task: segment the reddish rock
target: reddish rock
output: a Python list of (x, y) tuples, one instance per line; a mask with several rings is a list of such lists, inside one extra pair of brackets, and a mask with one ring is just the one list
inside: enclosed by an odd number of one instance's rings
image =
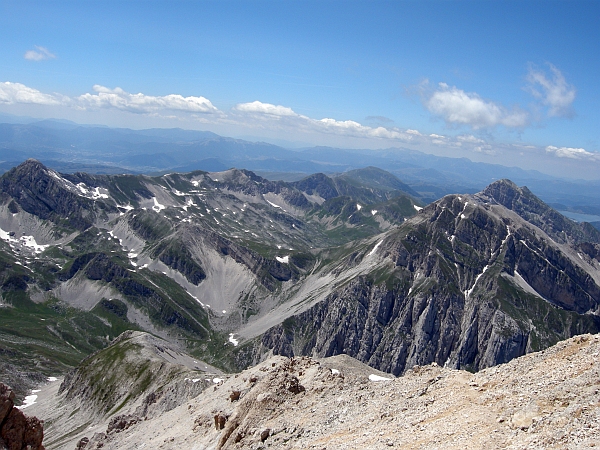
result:
[(43, 422), (35, 417), (26, 417), (20, 409), (14, 407), (14, 394), (10, 388), (0, 382), (0, 438), (7, 450), (45, 450), (42, 445), (43, 437)]
[(214, 417), (215, 428), (218, 430), (222, 430), (224, 428), (227, 421), (227, 416), (226, 416), (222, 414), (216, 414)]
[(25, 429), (24, 438), (24, 444), (25, 448), (38, 449), (42, 449), (43, 433), (43, 422), (38, 419), (38, 418), (34, 416), (26, 418), (27, 424)]
[(12, 408), (10, 412), (4, 421), (0, 430), (0, 435), (7, 445), (8, 450), (20, 450), (24, 447), (24, 437), (27, 421), (23, 413), (18, 408)]
[(12, 409), (14, 405), (14, 401), (15, 395), (11, 389), (7, 386), (0, 382), (0, 425), (8, 415)]

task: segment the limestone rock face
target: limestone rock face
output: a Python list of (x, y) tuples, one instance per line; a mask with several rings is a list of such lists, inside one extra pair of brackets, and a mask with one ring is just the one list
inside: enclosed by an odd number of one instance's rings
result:
[[(348, 354), (378, 369), (398, 375), (414, 366), (435, 363), (449, 367), (477, 370), (503, 363), (532, 351), (543, 349), (563, 339), (586, 332), (600, 332), (600, 266), (597, 259), (598, 231), (570, 221), (547, 206), (525, 188), (519, 188), (507, 180), (500, 180), (475, 196), (451, 195), (431, 204), (400, 227), (383, 235), (378, 248), (356, 253), (336, 268), (335, 274), (339, 277), (352, 272), (356, 274), (314, 306), (283, 321), (263, 334), (259, 347), (271, 349), (277, 354), (288, 356), (308, 355), (321, 357)], [(356, 267), (373, 256), (376, 249), (382, 261), (375, 269), (357, 271)]]
[(42, 444), (43, 438), (43, 423), (38, 418), (25, 416), (22, 411), (14, 406), (14, 400), (15, 396), (11, 389), (2, 383), (0, 383), (0, 448), (5, 448), (9, 450), (45, 450)]

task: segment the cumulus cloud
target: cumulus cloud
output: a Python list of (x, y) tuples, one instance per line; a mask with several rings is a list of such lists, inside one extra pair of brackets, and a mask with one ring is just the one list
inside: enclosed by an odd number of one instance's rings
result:
[(483, 144), (485, 145), (481, 145), (474, 147), (473, 151), (478, 153), (482, 153), (488, 155), (493, 156), (497, 155), (497, 153), (493, 148), (492, 150), (492, 146), (488, 144)]
[(532, 65), (529, 69), (527, 80), (530, 84), (528, 90), (546, 106), (549, 108), (548, 112), (548, 116), (571, 117), (574, 115), (572, 104), (576, 96), (576, 89), (566, 81), (561, 72), (553, 64), (548, 64), (551, 74), (550, 76)]
[(24, 58), (28, 60), (35, 61), (39, 61), (53, 59), (57, 57), (46, 48), (39, 46), (35, 46), (35, 50), (29, 50), (24, 54)]
[[(351, 120), (339, 120), (329, 117), (317, 119), (298, 113), (289, 107), (256, 101), (238, 104), (228, 111), (220, 111), (208, 99), (198, 96), (185, 97), (177, 94), (161, 96), (129, 93), (120, 88), (111, 89), (96, 84), (91, 92), (73, 98), (54, 93), (48, 94), (19, 83), (0, 82), (0, 105), (27, 104), (67, 107), (85, 111), (96, 111), (100, 109), (110, 109), (148, 116), (176, 120), (192, 120), (204, 123), (240, 127), (262, 128), (277, 133), (312, 135), (316, 141), (345, 142), (359, 142), (363, 144), (367, 139), (372, 147), (377, 141), (392, 146), (401, 143), (434, 147), (441, 151), (460, 149), (463, 155), (484, 155), (497, 158), (501, 155), (524, 150), (551, 158), (565, 158), (559, 164), (569, 163), (592, 167), (600, 163), (600, 153), (587, 151), (581, 148), (559, 147), (553, 146), (541, 147), (517, 145), (491, 145), (482, 137), (467, 133), (454, 136), (431, 133), (425, 134), (415, 129), (403, 129), (375, 124), (370, 126)], [(499, 105), (482, 99), (475, 94), (468, 94), (456, 88), (442, 84), (428, 99), (431, 105), (437, 101), (436, 111), (451, 123), (465, 123), (475, 128), (519, 121)]]
[(581, 148), (558, 147), (554, 146), (546, 146), (546, 152), (553, 154), (558, 157), (563, 158), (575, 159), (582, 160), (595, 160), (600, 161), (600, 154), (598, 153), (586, 151), (585, 149)]
[(95, 94), (87, 93), (80, 96), (75, 99), (79, 108), (84, 109), (114, 108), (120, 110), (135, 113), (155, 113), (163, 110), (167, 110), (193, 113), (212, 114), (220, 112), (207, 98), (194, 96), (184, 97), (178, 94), (172, 94), (164, 96), (153, 96), (140, 93), (136, 94), (129, 93), (120, 88), (111, 89), (100, 85), (94, 85), (92, 89), (96, 92)]
[(245, 115), (249, 115), (253, 118), (257, 118), (269, 120), (277, 120), (278, 125), (302, 130), (306, 132), (315, 132), (341, 135), (351, 137), (385, 139), (408, 141), (413, 139), (417, 131), (403, 132), (397, 129), (386, 128), (381, 126), (377, 127), (366, 126), (352, 120), (342, 121), (330, 118), (314, 119), (297, 113), (291, 108), (279, 105), (275, 105), (258, 101), (248, 103), (242, 103), (233, 107), (232, 112)]
[(255, 102), (237, 104), (234, 108), (234, 110), (247, 113), (252, 113), (265, 114), (273, 116), (290, 116), (297, 117), (298, 115), (290, 108), (279, 105), (275, 105), (258, 101), (253, 101)]
[(477, 129), (502, 125), (512, 128), (520, 128), (528, 124), (529, 116), (526, 112), (516, 108), (511, 111), (493, 102), (485, 100), (475, 93), (468, 93), (455, 87), (450, 87), (445, 83), (439, 83), (438, 89), (429, 95), (424, 102), (427, 109), (432, 113), (443, 118), (447, 122), (451, 124), (464, 125)]
[(47, 94), (43, 93), (36, 89), (24, 85), (20, 83), (0, 82), (0, 103), (7, 104), (15, 104), (19, 103), (28, 104), (51, 105), (60, 105), (64, 103), (66, 99), (55, 95)]

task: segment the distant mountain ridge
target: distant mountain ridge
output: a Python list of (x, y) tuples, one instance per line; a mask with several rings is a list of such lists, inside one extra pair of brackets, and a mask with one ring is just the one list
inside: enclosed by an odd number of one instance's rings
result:
[(292, 150), (262, 142), (252, 142), (224, 137), (208, 132), (174, 129), (131, 130), (79, 125), (62, 121), (45, 120), (24, 124), (0, 123), (0, 170), (6, 170), (32, 157), (63, 173), (81, 171), (101, 174), (187, 172), (196, 170), (221, 171), (233, 167), (241, 167), (266, 174), (292, 172), (308, 175), (321, 172), (329, 174), (342, 173), (371, 166), (386, 170), (400, 178), (429, 202), (455, 192), (476, 193), (495, 180), (508, 178), (520, 184), (525, 184), (547, 202), (579, 210), (600, 211), (599, 181), (563, 180), (534, 171), (525, 171), (520, 168), (473, 162), (465, 158), (439, 157), (412, 150), (397, 148), (378, 150), (352, 150), (327, 147), (304, 148)]

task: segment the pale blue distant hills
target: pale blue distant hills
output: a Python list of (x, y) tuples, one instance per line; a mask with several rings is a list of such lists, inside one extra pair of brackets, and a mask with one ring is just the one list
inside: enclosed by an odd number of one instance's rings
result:
[(546, 202), (558, 209), (581, 214), (600, 215), (600, 181), (561, 179), (537, 171), (499, 165), (473, 162), (466, 158), (441, 157), (403, 148), (392, 148), (380, 150), (315, 147), (290, 149), (264, 142), (256, 142), (220, 136), (211, 132), (176, 129), (153, 129), (137, 130), (78, 124), (64, 120), (40, 120), (0, 114), (0, 160), (0, 172), (5, 171), (29, 158), (35, 158), (50, 167), (65, 173), (81, 171), (92, 173), (147, 173), (186, 172), (196, 170), (219, 171), (234, 167), (255, 171), (268, 178), (300, 179), (311, 174), (321, 172), (331, 175), (370, 166), (386, 170), (418, 192), (422, 198), (432, 201), (450, 193), (474, 193), (496, 180), (507, 177), (519, 185), (526, 185)]

